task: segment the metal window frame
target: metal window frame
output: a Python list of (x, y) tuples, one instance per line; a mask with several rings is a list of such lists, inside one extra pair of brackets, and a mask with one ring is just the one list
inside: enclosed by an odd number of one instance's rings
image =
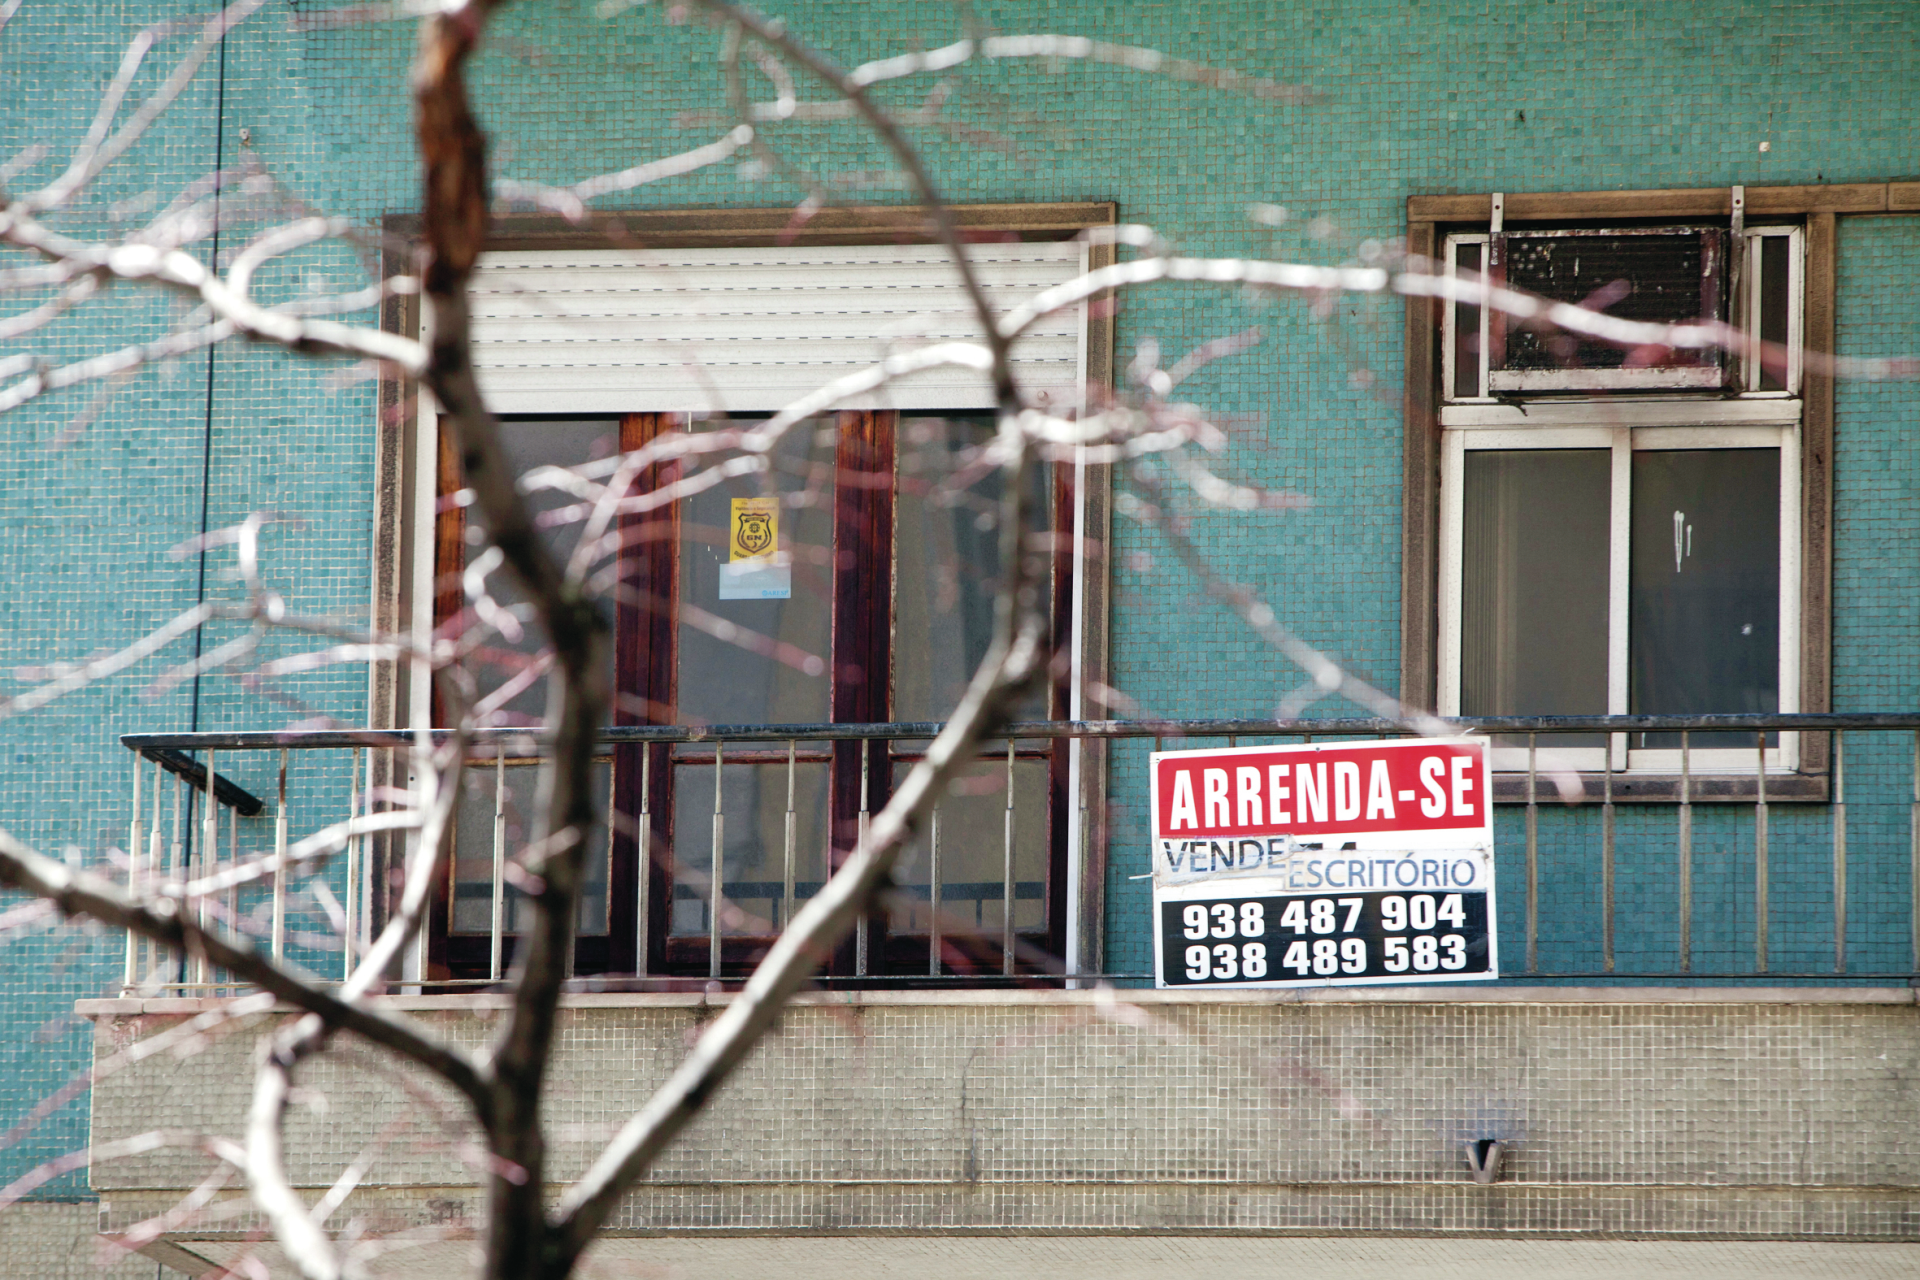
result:
[[(1505, 315), (1482, 308), (1482, 391), (1493, 395), (1562, 392), (1708, 390), (1725, 386), (1728, 374), (1725, 353), (1710, 349), (1711, 362), (1612, 369), (1560, 369), (1526, 370), (1499, 368), (1492, 359), (1494, 349), (1505, 350), (1508, 321)], [(1565, 227), (1491, 230), (1488, 236), (1487, 276), (1495, 287), (1506, 287), (1506, 266), (1500, 250), (1511, 240), (1619, 236), (1640, 237), (1698, 235), (1702, 238), (1701, 300), (1704, 320), (1715, 323), (1723, 318), (1728, 267), (1724, 227), (1681, 224), (1655, 227)]]
[[(1820, 361), (1799, 361), (1797, 395), (1737, 390), (1462, 400), (1451, 396), (1448, 305), (1437, 299), (1410, 299), (1406, 302), (1401, 560), (1400, 694), (1409, 705), (1429, 709), (1437, 707), (1440, 675), (1441, 470), (1447, 430), (1546, 426), (1779, 425), (1796, 399), (1799, 424), (1799, 635), (1787, 639), (1799, 649), (1798, 705), (1803, 713), (1826, 713), (1831, 705), (1832, 611), (1833, 375)], [(1409, 195), (1406, 240), (1409, 256), (1445, 271), (1449, 235), (1486, 235), (1492, 218), (1538, 225), (1704, 220), (1730, 218), (1735, 202), (1732, 188)], [(1834, 351), (1837, 218), (1920, 210), (1920, 182), (1744, 188), (1743, 206), (1748, 233), (1769, 234), (1781, 223), (1800, 233), (1795, 338), (1802, 353)], [(1803, 735), (1796, 775), (1766, 785), (1775, 802), (1824, 802), (1830, 794), (1830, 745), (1821, 735)], [(1743, 773), (1695, 775), (1692, 786), (1696, 802), (1751, 802), (1756, 773), (1750, 764)], [(1680, 776), (1656, 775), (1619, 783), (1636, 802), (1676, 802), (1685, 788)], [(1597, 795), (1603, 780), (1591, 774), (1584, 782)], [(1676, 421), (1672, 411), (1684, 404), (1688, 416)], [(1519, 793), (1496, 789), (1503, 803)]]
[[(1450, 297), (1442, 303), (1441, 335), (1442, 399), (1447, 403), (1495, 403), (1488, 391), (1489, 369), (1489, 308), (1477, 307), (1477, 394), (1467, 397), (1456, 396), (1460, 321), (1458, 313), (1460, 305)], [(1444, 242), (1442, 258), (1443, 273), (1449, 284), (1464, 278), (1459, 268), (1457, 249), (1467, 245), (1480, 245), (1482, 253), (1481, 281), (1486, 279), (1486, 252), (1492, 238), (1489, 232), (1468, 232), (1449, 235)]]
[[(1729, 302), (1728, 310), (1749, 339), (1728, 363), (1737, 366), (1738, 398), (1790, 399), (1800, 396), (1805, 336), (1805, 230), (1797, 225), (1746, 227), (1740, 234), (1750, 269), (1737, 273), (1730, 290), (1742, 295)], [(1625, 391), (1672, 392), (1715, 390), (1728, 383), (1727, 370), (1719, 366), (1690, 368), (1678, 366), (1633, 370), (1500, 371), (1492, 367), (1491, 353), (1498, 320), (1489, 308), (1478, 307), (1478, 395), (1456, 396), (1461, 304), (1449, 298), (1441, 304), (1441, 401), (1448, 405), (1497, 403), (1503, 398), (1548, 392), (1596, 393)], [(1782, 237), (1790, 241), (1788, 311), (1788, 373), (1785, 390), (1760, 389), (1761, 274), (1755, 267), (1760, 240)], [(1465, 278), (1459, 267), (1457, 249), (1471, 245), (1482, 246), (1483, 268), (1494, 241), (1499, 237), (1520, 238), (1583, 234), (1649, 234), (1671, 232), (1675, 227), (1452, 232), (1441, 245), (1441, 272), (1449, 282)], [(1482, 278), (1493, 278), (1484, 268)]]
[[(1740, 280), (1742, 313), (1739, 324), (1748, 337), (1740, 358), (1743, 398), (1792, 399), (1800, 396), (1804, 361), (1806, 306), (1806, 234), (1802, 226), (1780, 225), (1745, 229), (1747, 269)], [(1784, 390), (1763, 390), (1760, 386), (1761, 364), (1762, 284), (1758, 252), (1762, 240), (1785, 237), (1789, 242), (1788, 327), (1788, 364)]]
[[(1441, 481), (1441, 568), (1438, 714), (1460, 716), (1464, 515), (1462, 492), (1466, 452), (1486, 450), (1608, 449), (1612, 456), (1609, 544), (1607, 715), (1628, 715), (1629, 595), (1632, 454), (1642, 451), (1693, 449), (1774, 449), (1781, 453), (1780, 496), (1779, 713), (1796, 714), (1800, 709), (1800, 648), (1793, 641), (1801, 629), (1799, 487), (1800, 428), (1797, 421), (1774, 426), (1573, 426), (1447, 430), (1443, 447)], [(1629, 749), (1627, 734), (1613, 734), (1609, 748), (1554, 748), (1550, 766), (1622, 774), (1666, 775), (1682, 769), (1678, 749)], [(1746, 748), (1695, 748), (1690, 751), (1694, 768), (1731, 774), (1753, 773), (1758, 767), (1755, 752)], [(1764, 754), (1768, 773), (1792, 773), (1800, 767), (1799, 735), (1789, 734)], [(1525, 749), (1497, 747), (1492, 754), (1496, 771), (1525, 771), (1529, 766)]]

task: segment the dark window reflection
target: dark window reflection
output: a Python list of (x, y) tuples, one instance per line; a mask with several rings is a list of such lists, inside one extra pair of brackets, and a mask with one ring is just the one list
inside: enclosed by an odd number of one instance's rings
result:
[[(500, 423), (501, 440), (512, 471), (523, 476), (542, 466), (573, 468), (608, 457), (618, 451), (619, 429), (617, 421), (509, 419)], [(565, 564), (577, 545), (586, 513), (577, 496), (559, 487), (541, 489), (526, 495), (526, 502), (555, 556)], [(482, 659), (490, 661), (489, 689), (521, 673), (549, 643), (537, 626), (528, 624), (517, 641), (500, 635), (488, 639)], [(547, 682), (543, 675), (504, 705), (506, 723), (537, 724), (545, 717)], [(501, 567), (486, 579), (491, 596), (503, 607), (523, 606), (526, 602), (512, 575)], [(470, 540), (463, 553), (469, 564), (483, 549)], [(469, 508), (469, 518), (479, 523), (478, 509)]]
[[(458, 934), (486, 934), (491, 931), (494, 822), (496, 772), (489, 762), (480, 761), (468, 769), (456, 813), (451, 932)], [(531, 613), (511, 574), (502, 567), (487, 577), (488, 592), (501, 607), (516, 609), (525, 623), (520, 637), (489, 636), (478, 656), (487, 691), (523, 675), (536, 677), (501, 708), (500, 723), (537, 724), (544, 718), (548, 702), (543, 652), (548, 637), (528, 619)], [(521, 477), (543, 466), (575, 468), (609, 457), (618, 450), (619, 422), (605, 419), (510, 419), (500, 422), (501, 439), (511, 469)], [(549, 549), (565, 564), (578, 543), (586, 512), (578, 497), (564, 488), (541, 488), (525, 496)], [(523, 851), (535, 828), (534, 805), (538, 768), (528, 762), (505, 769), (505, 850), (510, 857)], [(582, 936), (604, 936), (608, 927), (608, 838), (604, 829), (595, 829), (577, 925)], [(510, 885), (505, 890), (504, 931), (512, 935), (525, 927), (527, 908), (519, 891)], [(608, 797), (609, 775), (605, 765), (595, 767), (595, 785), (603, 807)], [(470, 539), (463, 551), (469, 565), (483, 548)], [(468, 516), (478, 525), (479, 513), (470, 507)]]
[[(1767, 713), (1778, 710), (1780, 458), (1774, 449), (1639, 451), (1633, 457), (1630, 599), (1630, 712), (1646, 714)], [(1752, 746), (1753, 734), (1692, 734), (1692, 746)], [(1637, 747), (1678, 747), (1679, 733), (1634, 735)]]
[[(1454, 376), (1453, 395), (1457, 398), (1472, 398), (1480, 395), (1481, 307), (1462, 303), (1455, 307)], [(1463, 280), (1477, 281), (1484, 270), (1485, 245), (1477, 243), (1455, 245), (1457, 276)]]
[[(943, 935), (951, 942), (988, 941), (996, 948), (1005, 920), (1005, 898), (1007, 769), (1003, 758), (983, 760), (967, 767), (940, 803), (940, 892)], [(1048, 761), (1021, 757), (1014, 766), (1014, 926), (1020, 932), (1035, 932), (1046, 928), (1045, 887), (1048, 869)], [(931, 928), (932, 868), (929, 834), (926, 829), (902, 855), (894, 876), (900, 889), (890, 909), (890, 931), (901, 934), (928, 934)], [(904, 778), (911, 765), (902, 761), (895, 765), (896, 781)]]
[[(720, 931), (729, 935), (768, 935), (784, 927), (788, 818), (788, 770), (785, 764), (726, 763), (722, 773), (719, 825), (723, 908)], [(714, 767), (682, 764), (676, 771), (674, 892), (669, 925), (674, 936), (708, 935), (715, 824)], [(828, 765), (823, 762), (800, 762), (794, 767), (791, 821), (795, 901), (800, 904), (818, 892), (826, 879)]]
[[(1000, 469), (982, 466), (981, 454), (995, 430), (991, 417), (904, 419), (901, 429), (896, 499), (893, 709), (896, 721), (944, 720), (951, 713), (990, 644), (1001, 567), (999, 514), (1004, 488)], [(1048, 468), (1029, 468), (1029, 529), (1048, 529)], [(1046, 717), (1045, 691), (1038, 690), (1014, 713), (1017, 719)], [(1040, 608), (1047, 609), (1048, 591), (1043, 579)]]
[[(688, 497), (681, 505), (681, 564), (677, 691), (680, 724), (812, 723), (828, 720), (830, 687), (825, 670), (831, 638), (831, 567), (834, 437), (830, 423), (802, 423), (789, 430), (776, 448), (771, 475), (734, 478)], [(722, 569), (728, 562), (733, 500), (775, 495), (781, 501), (777, 536), (781, 554), (790, 558), (788, 596), (762, 599), (722, 598)], [(696, 432), (742, 426), (740, 421), (696, 424)]]
[[(1608, 557), (1611, 460), (1609, 450), (1470, 451), (1465, 455), (1462, 607), (1461, 712), (1468, 715), (1551, 715), (1604, 714), (1607, 709)], [(1598, 746), (1604, 735), (1553, 736), (1546, 746)], [(1508, 745), (1525, 745), (1525, 736), (1503, 740)]]
[[(492, 761), (480, 760), (468, 766), (455, 816), (455, 846), (451, 930), (454, 934), (491, 934), (496, 783), (503, 779), (506, 793), (500, 806), (504, 823), (504, 851), (509, 858), (524, 851), (535, 827), (538, 765), (531, 762), (513, 763), (498, 773)], [(605, 829), (597, 826), (590, 838), (591, 848), (576, 927), (583, 936), (602, 936), (608, 932), (609, 902), (609, 838)], [(531, 921), (531, 910), (520, 890), (509, 881), (503, 887), (503, 933), (519, 934)], [(604, 811), (610, 792), (610, 769), (604, 762), (593, 767), (596, 802)]]
[(1784, 236), (1765, 236), (1758, 239), (1759, 250), (1760, 312), (1759, 335), (1768, 350), (1762, 352), (1759, 390), (1786, 390), (1786, 345), (1789, 339), (1791, 238)]

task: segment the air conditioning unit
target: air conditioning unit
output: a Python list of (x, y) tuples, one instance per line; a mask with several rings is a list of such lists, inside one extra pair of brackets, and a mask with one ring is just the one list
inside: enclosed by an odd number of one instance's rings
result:
[[(1672, 325), (1724, 321), (1727, 312), (1728, 232), (1726, 228), (1667, 226), (1648, 228), (1521, 230), (1496, 232), (1487, 237), (1488, 270), (1492, 284), (1596, 310), (1622, 319)], [(1487, 318), (1486, 393), (1496, 394), (1721, 388), (1730, 372), (1725, 352), (1718, 348), (1630, 347), (1494, 311)]]

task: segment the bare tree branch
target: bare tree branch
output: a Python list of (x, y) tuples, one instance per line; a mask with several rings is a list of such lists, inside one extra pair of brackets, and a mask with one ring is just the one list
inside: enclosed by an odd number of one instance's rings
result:
[(277, 308), (259, 306), (186, 251), (130, 242), (113, 245), (89, 243), (56, 233), (35, 219), (30, 211), (18, 205), (0, 210), (0, 241), (100, 275), (130, 281), (155, 283), (197, 296), (217, 318), (234, 326), (240, 335), (275, 343), (297, 353), (350, 356), (382, 361), (417, 376), (425, 363), (422, 344), (396, 334), (319, 319), (305, 318)]
[(493, 1095), (484, 1117), (494, 1153), (523, 1173), (518, 1180), (495, 1174), (489, 1184), (487, 1275), (504, 1279), (552, 1274), (552, 1238), (545, 1219), (546, 1144), (539, 1115), (561, 984), (570, 972), (578, 894), (584, 876), (588, 837), (599, 815), (591, 778), (595, 736), (612, 701), (606, 673), (611, 627), (600, 607), (556, 560), (522, 501), (493, 416), (480, 395), (471, 361), (466, 286), (485, 242), (488, 220), (485, 139), (468, 106), (463, 72), (492, 6), (478, 0), (423, 20), (413, 79), (417, 136), (426, 171), (423, 234), (429, 257), (422, 286), (433, 333), (421, 377), (436, 396), (490, 541), (534, 606), (555, 653), (549, 691), (551, 754), (542, 770), (532, 844), (549, 850), (538, 891), (528, 895), (532, 919), (514, 954), (513, 1007), (492, 1049)]
[[(991, 648), (948, 724), (869, 826), (867, 836), (849, 859), (793, 919), (743, 989), (701, 1037), (689, 1055), (559, 1202), (567, 1256), (578, 1257), (645, 1169), (689, 1122), (776, 1021), (782, 1008), (866, 912), (877, 893), (888, 887), (896, 854), (961, 770), (973, 763), (980, 741), (1003, 722), (1010, 704), (1042, 668), (1043, 620), (1031, 608), (1020, 610), (1025, 554), (1017, 548), (1023, 527), (1024, 485), (1009, 481), (1003, 511), (1003, 544), (1012, 543)], [(1012, 468), (1016, 478), (1025, 466), (1018, 458)]]
[(68, 916), (85, 916), (206, 958), (211, 963), (314, 1016), (329, 1029), (345, 1029), (403, 1055), (440, 1074), (480, 1107), (490, 1099), (479, 1067), (465, 1053), (395, 1015), (331, 994), (310, 980), (294, 976), (254, 950), (248, 941), (219, 934), (195, 922), (171, 899), (145, 904), (99, 877), (38, 854), (5, 831), (0, 831), (0, 881), (55, 903)]

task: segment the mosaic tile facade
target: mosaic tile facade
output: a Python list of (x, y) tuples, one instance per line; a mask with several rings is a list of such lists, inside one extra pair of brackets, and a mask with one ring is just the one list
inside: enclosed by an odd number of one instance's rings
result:
[[(1568, 1280), (1584, 1280), (1597, 1275), (1630, 1275), (1655, 1280), (1799, 1280), (1806, 1276), (1846, 1275), (1855, 1280), (1909, 1280), (1918, 1246), (1878, 1243), (1553, 1239), (1487, 1239), (1231, 1236), (957, 1236), (926, 1237), (645, 1237), (608, 1240), (591, 1255), (607, 1275), (666, 1273), (680, 1280), (734, 1280), (738, 1276), (778, 1274), (793, 1280), (839, 1280), (848, 1274), (939, 1275), (951, 1280), (1007, 1280), (1010, 1276), (1099, 1275), (1115, 1280), (1156, 1280), (1167, 1273), (1203, 1275), (1219, 1280), (1266, 1280), (1270, 1276), (1325, 1273), (1356, 1280)], [(465, 1242), (421, 1245), (388, 1257), (376, 1275), (404, 1275), (409, 1280), (449, 1280), (463, 1273)], [(208, 1258), (233, 1259), (244, 1246), (237, 1242), (196, 1243)]]
[(97, 1238), (102, 1225), (100, 1203), (91, 1199), (40, 1200), (11, 1206), (0, 1217), (0, 1276), (20, 1280), (157, 1280), (154, 1260), (105, 1247)]
[[(685, 1230), (1495, 1230), (1920, 1239), (1920, 1138), (1904, 1123), (1920, 1062), (1914, 1004), (1105, 1002), (1070, 997), (1019, 1004), (831, 1001), (797, 1007), (623, 1208), (618, 1231)], [(474, 1186), (457, 1146), (459, 1108), (434, 1090), (405, 1090), (366, 1052), (335, 1053), (301, 1074), (307, 1102), (290, 1127), (289, 1169), (301, 1185), (326, 1186), (346, 1163), (371, 1150), (366, 1211), (391, 1223), (471, 1220)], [(712, 1009), (614, 997), (565, 1014), (549, 1121), (556, 1179), (573, 1177), (670, 1069)], [(171, 1127), (238, 1133), (249, 1096), (253, 1029), (237, 1029), (187, 1059), (159, 1053), (95, 1086), (95, 1139)], [(204, 1157), (163, 1150), (94, 1170), (93, 1187), (123, 1222), (205, 1175)], [(170, 1025), (177, 1016), (101, 1014), (97, 1042), (103, 1059)], [(1504, 1180), (1489, 1189), (1472, 1182), (1462, 1144), (1489, 1136), (1509, 1145)], [(418, 1015), (455, 1040), (478, 1041), (484, 1019), (446, 1009)]]
[[(1060, 1), (974, 6), (989, 26), (1093, 34), (1308, 86), (1305, 105), (1239, 99), (1111, 69), (1049, 64), (983, 65), (957, 75), (946, 130), (923, 133), (936, 175), (952, 198), (993, 201), (1103, 198), (1192, 251), (1274, 253), (1336, 263), (1399, 233), (1406, 194), (1876, 180), (1911, 174), (1920, 17), (1902, 0), (1767, 1), (1697, 11), (1641, 0), (1515, 6), (1472, 0), (1407, 5), (1373, 0), (1282, 10), (1246, 5), (1127, 7)], [(239, 347), (146, 369), (74, 435), (86, 391), (7, 416), (0, 510), (0, 671), (118, 646), (191, 604), (203, 591), (199, 561), (167, 556), (181, 540), (269, 506), (298, 519), (271, 535), (272, 577), (298, 609), (359, 616), (369, 596), (373, 391), (368, 383)], [(1312, 509), (1256, 518), (1198, 513), (1194, 532), (1211, 556), (1280, 602), (1286, 619), (1368, 677), (1391, 686), (1397, 654), (1400, 322), (1395, 303), (1358, 301), (1323, 316), (1222, 294), (1157, 289), (1128, 300), (1117, 321), (1122, 359), (1151, 337), (1173, 358), (1194, 343), (1261, 324), (1263, 346), (1203, 371), (1184, 391), (1234, 423), (1236, 475), (1312, 497)], [(367, 222), (416, 206), (403, 73), (412, 38), (404, 24), (329, 25), (294, 5), (272, 7), (239, 31), (119, 174), (100, 184), (75, 228), (164, 204), (213, 169), (255, 159), (296, 199)], [(720, 100), (712, 33), (642, 5), (607, 19), (585, 5), (507, 7), (474, 82), (501, 176), (564, 182), (704, 140), (696, 115)], [(149, 728), (253, 728), (316, 712), (358, 718), (365, 684), (351, 669), (289, 681), (298, 709), (274, 708), (217, 679), (148, 693), (152, 665), (9, 725), (0, 825), (43, 848), (97, 858), (121, 837), (127, 768), (114, 736)], [(1914, 707), (1920, 489), (1912, 481), (1913, 384), (1845, 385), (1838, 392), (1834, 689), (1842, 710)], [(1115, 545), (1114, 682), (1148, 714), (1264, 714), (1296, 679), (1197, 594), (1153, 538), (1121, 522)], [(28, 3), (0, 35), (0, 101), (0, 156), (45, 141), (55, 152), (10, 185), (46, 178), (82, 133), (127, 41), (146, 23), (201, 12), (182, 0)], [(87, 1066), (91, 1049), (71, 1004), (118, 983), (119, 939), (58, 927), (0, 942), (0, 1126), (11, 1125)], [(1898, 970), (1907, 957), (1906, 783), (1900, 745), (1863, 743), (1857, 763), (1852, 921), (1859, 965)], [(1920, 237), (1911, 218), (1841, 220), (1840, 334), (1846, 355), (1912, 352)], [(1825, 810), (1774, 811), (1779, 964), (1823, 965), (1831, 949)], [(1107, 967), (1147, 969), (1143, 746), (1116, 752)], [(1700, 969), (1750, 955), (1739, 812), (1697, 814)], [(1551, 815), (1541, 852), (1564, 891), (1543, 902), (1542, 955), (1551, 968), (1594, 967), (1591, 842), (1587, 815)], [(1644, 927), (1623, 939), (1623, 967), (1667, 967), (1673, 930), (1665, 884), (1672, 811), (1622, 815), (1622, 884)], [(955, 35), (954, 19), (916, 7), (833, 0), (806, 6), (805, 30), (843, 62), (920, 47)], [(55, 361), (92, 354), (110, 337), (164, 332), (174, 304), (120, 290), (106, 308), (51, 328), (32, 347)], [(633, 206), (770, 205), (799, 199), (796, 187), (728, 167), (634, 194)], [(1, 1181), (85, 1140), (85, 1092), (0, 1151)], [(816, 122), (790, 131), (827, 174), (858, 187), (883, 158), (853, 129)], [(337, 809), (340, 780), (295, 766), (296, 814)], [(350, 261), (316, 257), (267, 291), (355, 278)], [(230, 592), (230, 555), (206, 559), (206, 591)], [(1248, 221), (1255, 201), (1288, 209), (1277, 231)], [(1505, 893), (1502, 937), (1517, 939), (1518, 893)], [(85, 1195), (78, 1175), (51, 1184), (48, 1194)], [(249, 844), (269, 838), (264, 818), (244, 828)], [(241, 782), (267, 791), (266, 762)]]

